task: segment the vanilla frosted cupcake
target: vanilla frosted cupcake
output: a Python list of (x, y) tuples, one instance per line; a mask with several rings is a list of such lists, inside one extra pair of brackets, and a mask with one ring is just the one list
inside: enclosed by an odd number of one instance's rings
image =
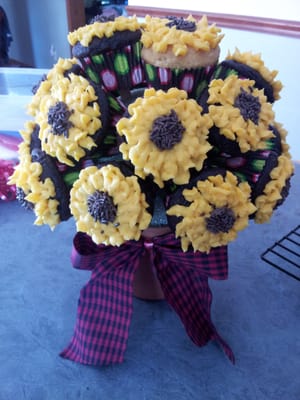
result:
[(205, 16), (198, 21), (191, 16), (185, 18), (177, 18), (173, 17), (161, 18), (146, 16), (141, 41), (143, 46), (142, 51), (142, 55), (145, 65), (145, 70), (147, 83), (157, 89), (167, 89), (171, 87), (176, 87), (186, 91), (190, 97), (199, 98), (202, 92), (207, 85), (210, 79), (215, 66), (218, 62), (220, 51), (219, 44), (223, 36), (215, 25), (209, 25)]

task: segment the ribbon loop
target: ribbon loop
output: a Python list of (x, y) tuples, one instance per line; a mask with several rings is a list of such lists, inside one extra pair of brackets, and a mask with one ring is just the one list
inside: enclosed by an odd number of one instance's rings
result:
[(211, 250), (209, 254), (189, 251), (185, 253), (181, 250), (180, 241), (174, 238), (174, 234), (166, 234), (162, 236), (158, 236), (150, 240), (143, 238), (138, 241), (128, 241), (119, 247), (96, 245), (88, 235), (81, 233), (77, 233), (74, 238), (71, 260), (74, 267), (92, 271), (91, 278), (81, 291), (78, 305), (76, 322), (74, 334), (69, 345), (60, 355), (74, 361), (92, 365), (103, 365), (122, 362), (124, 358), (133, 308), (133, 292), (132, 285), (135, 272), (139, 265), (141, 257), (148, 251), (157, 273), (166, 300), (179, 316), (189, 336), (196, 345), (203, 346), (210, 340), (215, 340), (220, 344), (231, 361), (234, 362), (234, 357), (230, 348), (217, 332), (211, 320), (210, 313), (212, 295), (208, 283), (208, 278), (219, 279), (226, 279), (228, 271), (227, 258), (227, 247), (223, 246)]
[(87, 235), (79, 233), (75, 236), (72, 252), (72, 261), (75, 268), (92, 270), (91, 280), (81, 289), (78, 305), (76, 323), (73, 337), (67, 348), (62, 351), (60, 355), (73, 361), (91, 365), (107, 365), (113, 363), (119, 363), (123, 361), (126, 348), (133, 307), (133, 293), (132, 284), (135, 271), (139, 264), (139, 259), (145, 250), (139, 242), (127, 243), (120, 247), (95, 245)]

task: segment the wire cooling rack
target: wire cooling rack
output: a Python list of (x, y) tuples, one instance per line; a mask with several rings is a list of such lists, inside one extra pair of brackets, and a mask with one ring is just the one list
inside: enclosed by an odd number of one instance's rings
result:
[(262, 260), (293, 278), (300, 281), (300, 224), (298, 226), (280, 239), (264, 252), (261, 255)]

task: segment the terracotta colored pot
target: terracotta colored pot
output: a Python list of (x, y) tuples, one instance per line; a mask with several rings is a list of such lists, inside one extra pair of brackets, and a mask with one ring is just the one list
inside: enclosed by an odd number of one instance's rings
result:
[[(134, 296), (140, 299), (147, 300), (164, 300), (164, 295), (160, 283), (156, 275), (156, 271), (153, 265), (151, 257), (151, 251), (150, 248), (140, 260), (140, 265), (135, 274), (133, 285), (133, 290)], [(168, 227), (154, 227), (148, 229), (144, 231), (142, 236), (145, 238), (151, 238), (162, 235), (171, 231)]]

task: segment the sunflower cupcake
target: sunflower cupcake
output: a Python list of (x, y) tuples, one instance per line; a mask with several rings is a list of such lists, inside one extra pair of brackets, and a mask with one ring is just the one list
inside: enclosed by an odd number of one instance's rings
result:
[(99, 168), (95, 166), (90, 166), (80, 171), (79, 179), (75, 182), (71, 191), (71, 199), (70, 204), (71, 212), (75, 219), (77, 230), (88, 234), (96, 244), (102, 243), (108, 245), (119, 246), (128, 240), (138, 240), (142, 232), (149, 226), (152, 216), (148, 211), (149, 205), (146, 201), (146, 196), (142, 191), (136, 176), (127, 176), (122, 173), (121, 169), (114, 165), (109, 164)]
[(25, 124), (25, 129), (20, 132), (22, 136), (23, 140), (19, 147), (19, 155), (20, 161), (10, 179), (10, 184), (16, 185), (16, 196), (23, 207), (33, 210), (36, 216), (35, 224), (38, 225), (48, 224), (52, 230), (60, 222), (68, 219), (71, 215), (69, 209), (69, 192), (59, 172), (53, 159), (41, 150), (41, 144), (38, 137), (39, 127), (32, 120)]
[(229, 52), (225, 60), (218, 65), (212, 76), (213, 79), (224, 79), (228, 76), (233, 74), (242, 79), (249, 79), (254, 80), (256, 88), (263, 90), (268, 101), (272, 103), (280, 98), (279, 94), (283, 86), (281, 81), (275, 79), (278, 73), (276, 70), (269, 70), (262, 59), (260, 54), (254, 54), (251, 52), (241, 52), (237, 49), (232, 54)]
[[(271, 171), (278, 166), (278, 159), (282, 154), (290, 160), (289, 146), (286, 140), (287, 132), (280, 123), (274, 121), (269, 127), (274, 136), (266, 140), (264, 148), (260, 150), (231, 154), (226, 152), (226, 148), (216, 147), (215, 145), (208, 155), (207, 165), (213, 168), (223, 168), (230, 171), (237, 176), (240, 181), (246, 181), (251, 187), (251, 198), (254, 203), (256, 198), (262, 194), (265, 187), (272, 179), (270, 175)], [(286, 183), (287, 188), (282, 190), (284, 199), (287, 195), (289, 182), (289, 178)]]
[(135, 173), (142, 178), (150, 175), (156, 184), (161, 188), (170, 180), (177, 184), (186, 184), (189, 180), (191, 167), (200, 171), (211, 147), (207, 139), (209, 128), (213, 125), (209, 115), (201, 115), (202, 109), (193, 99), (187, 99), (187, 92), (172, 87), (166, 92), (152, 88), (145, 90), (143, 97), (137, 98), (128, 108), (129, 118), (123, 117), (117, 124), (117, 130), (120, 135), (125, 137), (125, 142), (120, 145), (120, 150), (125, 160), (130, 160), (135, 168)]
[(255, 88), (254, 81), (246, 79), (239, 79), (236, 75), (231, 75), (225, 79), (215, 79), (211, 81), (209, 86), (208, 109), (209, 116), (212, 118), (214, 125), (210, 131), (209, 140), (215, 146), (229, 153), (235, 153), (251, 151), (266, 148), (266, 141), (275, 136), (270, 126), (274, 120), (274, 114), (271, 103), (268, 102), (263, 91)]
[(171, 229), (175, 231), (175, 235), (181, 239), (181, 245), (184, 252), (191, 248), (195, 251), (208, 252), (215, 247), (226, 245), (237, 237), (238, 232), (244, 229), (248, 224), (250, 215), (257, 211), (250, 198), (251, 194), (251, 189), (247, 182), (239, 183), (237, 177), (230, 172), (222, 170), (213, 169), (202, 172), (195, 180), (191, 181), (188, 185), (178, 189), (169, 199), (166, 211)]
[(41, 80), (32, 88), (33, 97), (27, 106), (27, 111), (29, 115), (35, 117), (39, 110), (41, 99), (47, 96), (51, 96), (51, 90), (54, 84), (59, 81), (59, 80), (69, 76), (72, 72), (76, 75), (81, 75), (83, 72), (75, 58), (59, 58), (56, 64), (51, 68), (47, 74), (42, 76)]
[(43, 83), (38, 93), (39, 93), (39, 109), (35, 117), (35, 119), (40, 128), (39, 136), (42, 144), (42, 150), (51, 156), (57, 158), (61, 163), (72, 166), (101, 143), (104, 137), (104, 131), (108, 117), (108, 110), (107, 99), (102, 89), (94, 86), (85, 78), (72, 73), (67, 77), (62, 78), (54, 82), (44, 96), (42, 91), (44, 87)]

